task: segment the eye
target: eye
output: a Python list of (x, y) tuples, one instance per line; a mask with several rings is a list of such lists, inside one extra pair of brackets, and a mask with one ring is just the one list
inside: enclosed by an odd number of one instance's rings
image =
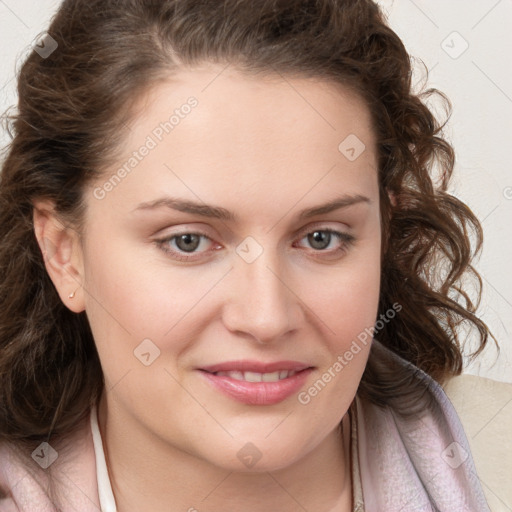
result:
[[(206, 233), (189, 231), (175, 234), (159, 240), (155, 240), (156, 245), (164, 252), (168, 254), (174, 259), (182, 261), (194, 261), (201, 257), (201, 254), (209, 251), (199, 249), (209, 245), (207, 241), (212, 242), (211, 238)], [(307, 241), (313, 249), (315, 253), (326, 253), (326, 255), (335, 256), (345, 252), (351, 244), (355, 241), (355, 237), (347, 233), (328, 228), (321, 228), (309, 231), (299, 240), (307, 239)]]
[[(192, 261), (197, 253), (199, 248), (205, 245), (201, 242), (204, 240), (211, 240), (206, 234), (199, 232), (183, 232), (155, 241), (158, 247), (166, 253), (170, 254), (174, 259), (185, 261)], [(198, 251), (202, 253), (206, 251)]]
[(325, 252), (334, 255), (346, 251), (351, 244), (355, 241), (355, 237), (345, 232), (338, 231), (330, 228), (320, 228), (309, 232), (300, 239), (302, 240), (306, 239), (312, 248), (317, 252)]

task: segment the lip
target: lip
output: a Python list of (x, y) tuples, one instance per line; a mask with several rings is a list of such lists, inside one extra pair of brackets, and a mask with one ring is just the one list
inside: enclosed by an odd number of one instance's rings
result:
[[(311, 366), (294, 361), (282, 361), (270, 363), (263, 363), (255, 361), (231, 361), (198, 369), (200, 373), (209, 384), (229, 397), (239, 402), (250, 405), (272, 405), (283, 401), (298, 391), (303, 387), (308, 377), (313, 370)], [(271, 373), (280, 370), (297, 371), (293, 376), (274, 382), (250, 382), (237, 380), (226, 376), (217, 376), (212, 372), (231, 371), (251, 371), (259, 373)]]

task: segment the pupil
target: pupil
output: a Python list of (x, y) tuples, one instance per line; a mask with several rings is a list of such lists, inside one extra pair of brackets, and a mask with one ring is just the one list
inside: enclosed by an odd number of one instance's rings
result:
[(180, 249), (186, 251), (191, 251), (196, 250), (199, 239), (198, 235), (192, 234), (185, 234), (178, 237), (177, 244)]
[[(310, 238), (310, 242), (313, 247), (318, 249), (322, 249), (328, 246), (330, 241), (330, 238), (331, 234), (329, 233), (324, 232), (320, 231), (315, 231), (309, 236)], [(317, 245), (320, 244), (320, 246)]]

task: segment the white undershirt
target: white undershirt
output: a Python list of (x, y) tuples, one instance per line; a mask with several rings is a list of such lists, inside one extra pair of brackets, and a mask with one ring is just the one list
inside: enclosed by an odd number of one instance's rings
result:
[(102, 440), (97, 418), (97, 409), (94, 405), (91, 410), (90, 420), (93, 440), (96, 463), (96, 469), (98, 490), (101, 512), (117, 512), (116, 505), (109, 477), (104, 453)]

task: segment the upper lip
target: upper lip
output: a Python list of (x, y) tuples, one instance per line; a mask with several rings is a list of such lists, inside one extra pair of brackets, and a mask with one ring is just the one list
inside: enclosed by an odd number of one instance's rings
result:
[(311, 365), (296, 361), (284, 361), (266, 362), (247, 360), (238, 360), (234, 361), (229, 361), (202, 367), (199, 369), (212, 373), (228, 371), (239, 371), (243, 372), (247, 371), (259, 373), (272, 373), (276, 371), (285, 370), (297, 372), (311, 367)]

